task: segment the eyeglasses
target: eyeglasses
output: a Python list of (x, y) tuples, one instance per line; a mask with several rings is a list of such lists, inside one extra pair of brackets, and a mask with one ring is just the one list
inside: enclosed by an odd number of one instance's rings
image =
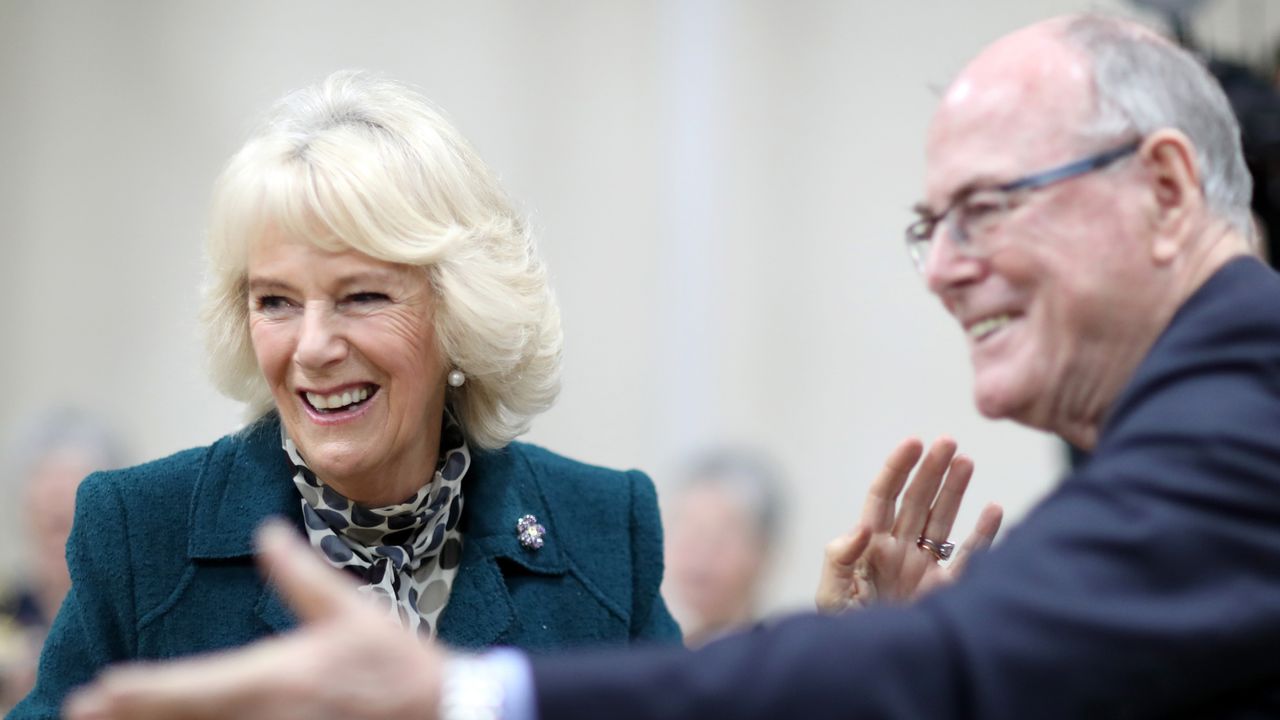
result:
[(949, 237), (958, 252), (969, 257), (984, 257), (992, 251), (989, 242), (999, 221), (1023, 200), (1026, 194), (1081, 175), (1100, 170), (1137, 151), (1141, 144), (1141, 139), (1085, 158), (992, 187), (971, 187), (959, 193), (942, 212), (934, 214), (923, 208), (916, 208), (921, 217), (907, 227), (905, 237), (909, 253), (918, 271), (924, 272), (934, 236), (939, 225), (945, 222)]

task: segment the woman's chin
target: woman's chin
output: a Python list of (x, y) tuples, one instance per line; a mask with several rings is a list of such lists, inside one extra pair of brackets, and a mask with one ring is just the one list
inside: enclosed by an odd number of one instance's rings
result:
[(352, 478), (360, 477), (365, 471), (365, 460), (370, 454), (361, 450), (361, 446), (340, 440), (327, 441), (308, 438), (301, 440), (291, 434), (300, 453), (311, 471), (324, 482), (329, 485), (344, 484)]

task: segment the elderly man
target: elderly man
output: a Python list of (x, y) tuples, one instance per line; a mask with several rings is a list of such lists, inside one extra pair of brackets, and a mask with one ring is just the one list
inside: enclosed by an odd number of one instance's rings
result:
[[(980, 411), (1048, 430), (1092, 452), (1092, 458), (957, 582), (908, 606), (876, 608), (839, 617), (802, 616), (686, 654), (662, 652), (534, 659), (509, 654), (460, 659), (395, 635), (278, 532), (265, 537), (267, 565), (311, 627), (236, 655), (166, 668), (116, 671), (73, 703), (71, 717), (419, 717), (666, 718), (886, 718), (1275, 717), (1280, 709), (1280, 449), (1280, 279), (1249, 255), (1249, 187), (1235, 123), (1220, 90), (1191, 57), (1140, 27), (1109, 18), (1071, 17), (1038, 24), (997, 41), (966, 67), (947, 92), (929, 130), (925, 197), (907, 240), (926, 282), (968, 334)], [(322, 679), (335, 672), (383, 673), (385, 694), (345, 698)]]

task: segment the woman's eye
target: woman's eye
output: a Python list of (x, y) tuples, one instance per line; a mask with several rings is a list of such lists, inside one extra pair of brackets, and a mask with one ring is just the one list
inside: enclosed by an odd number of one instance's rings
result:
[(347, 301), (359, 305), (364, 305), (386, 302), (390, 299), (386, 294), (378, 292), (361, 292), (352, 294), (347, 297)]
[(257, 308), (263, 311), (281, 310), (288, 306), (288, 300), (281, 296), (269, 295), (259, 296), (256, 302)]

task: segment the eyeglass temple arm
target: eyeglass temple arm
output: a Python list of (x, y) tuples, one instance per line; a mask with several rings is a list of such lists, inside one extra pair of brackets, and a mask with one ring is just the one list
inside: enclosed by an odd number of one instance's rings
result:
[(1006, 184), (998, 187), (1002, 191), (1012, 191), (1042, 187), (1105, 167), (1119, 159), (1136, 151), (1141, 146), (1141, 140), (1137, 140), (1112, 150)]

